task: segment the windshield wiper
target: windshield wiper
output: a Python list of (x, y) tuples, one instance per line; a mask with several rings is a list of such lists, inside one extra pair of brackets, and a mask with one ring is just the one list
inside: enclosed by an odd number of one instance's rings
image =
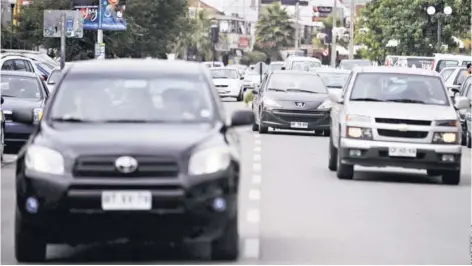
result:
[(286, 90), (282, 89), (273, 88), (269, 88), (268, 90), (273, 91), (286, 92)]
[(406, 99), (390, 99), (386, 101), (391, 102), (408, 103), (414, 103), (425, 104), (425, 102), (420, 100)]
[(318, 94), (321, 92), (309, 91), (311, 90), (296, 89), (287, 89), (287, 91), (299, 92), (312, 93)]
[(384, 100), (373, 98), (356, 98), (352, 99), (349, 100), (353, 101), (364, 101), (379, 102), (384, 102)]
[(340, 86), (327, 86), (327, 88), (332, 88), (341, 89), (344, 87)]

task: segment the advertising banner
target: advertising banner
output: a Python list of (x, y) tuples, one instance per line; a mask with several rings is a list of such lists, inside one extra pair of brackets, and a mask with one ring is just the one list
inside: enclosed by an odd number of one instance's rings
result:
[(127, 29), (127, 24), (125, 18), (126, 0), (73, 0), (74, 9), (81, 11), (84, 18), (84, 29), (89, 30), (97, 30), (99, 29), (109, 31), (123, 31)]

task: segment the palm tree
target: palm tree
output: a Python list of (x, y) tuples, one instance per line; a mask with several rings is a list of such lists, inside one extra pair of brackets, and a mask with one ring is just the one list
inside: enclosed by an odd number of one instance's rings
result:
[(276, 57), (281, 49), (293, 46), (294, 40), (295, 29), (292, 24), (291, 18), (284, 7), (278, 1), (269, 6), (265, 7), (259, 20), (256, 25), (256, 39), (262, 47), (270, 48), (272, 58)]

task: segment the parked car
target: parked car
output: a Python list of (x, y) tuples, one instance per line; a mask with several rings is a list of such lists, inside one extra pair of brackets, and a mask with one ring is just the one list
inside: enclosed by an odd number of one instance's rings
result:
[(52, 69), (48, 69), (46, 65), (33, 59), (20, 55), (10, 55), (1, 55), (0, 58), (1, 70), (12, 71), (22, 71), (31, 72), (36, 74), (44, 80), (46, 80), (49, 74)]

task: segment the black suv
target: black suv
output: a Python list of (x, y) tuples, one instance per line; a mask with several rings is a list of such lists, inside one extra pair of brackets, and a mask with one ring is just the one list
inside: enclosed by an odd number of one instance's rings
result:
[[(233, 113), (231, 122), (227, 122), (218, 94), (212, 89), (210, 73), (203, 65), (181, 61), (142, 60), (121, 59), (85, 61), (73, 64), (64, 73), (44, 112), (44, 116), (27, 143), (18, 154), (16, 184), (15, 250), (17, 261), (40, 261), (46, 259), (46, 245), (52, 243), (81, 244), (127, 238), (131, 241), (145, 241), (181, 243), (185, 240), (206, 240), (211, 243), (213, 259), (234, 260), (238, 258), (237, 198), (240, 174), (239, 139), (233, 127), (253, 124), (254, 118), (250, 111), (237, 111)], [(17, 111), (13, 114), (16, 122), (33, 123), (32, 112)]]

